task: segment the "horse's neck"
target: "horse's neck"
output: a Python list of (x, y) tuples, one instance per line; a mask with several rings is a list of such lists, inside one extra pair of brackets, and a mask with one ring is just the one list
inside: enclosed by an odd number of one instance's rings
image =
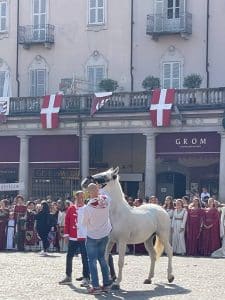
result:
[(110, 184), (107, 185), (106, 190), (108, 193), (111, 199), (111, 206), (112, 210), (116, 210), (120, 211), (122, 209), (128, 209), (128, 210), (132, 209), (127, 202), (124, 197), (124, 195), (120, 184), (118, 180), (114, 181)]

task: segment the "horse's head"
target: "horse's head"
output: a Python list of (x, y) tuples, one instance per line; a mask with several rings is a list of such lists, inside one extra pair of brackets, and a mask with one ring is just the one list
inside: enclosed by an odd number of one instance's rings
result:
[(88, 184), (93, 183), (97, 183), (103, 187), (105, 187), (109, 182), (117, 179), (118, 177), (119, 167), (114, 168), (116, 169), (111, 168), (108, 170), (104, 172), (100, 173), (90, 176), (89, 176), (82, 180), (81, 185), (82, 189), (86, 189), (88, 185)]

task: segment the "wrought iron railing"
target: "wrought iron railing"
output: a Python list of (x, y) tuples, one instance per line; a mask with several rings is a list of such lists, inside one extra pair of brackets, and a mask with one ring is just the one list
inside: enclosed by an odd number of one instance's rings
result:
[(150, 35), (158, 35), (167, 34), (180, 33), (191, 34), (192, 32), (192, 14), (187, 12), (179, 15), (179, 17), (171, 19), (168, 18), (167, 14), (157, 14), (147, 15), (147, 22), (146, 33)]
[[(225, 108), (225, 87), (220, 88), (200, 89), (177, 89), (175, 92), (175, 104), (181, 111), (184, 110), (209, 109)], [(144, 112), (148, 110), (150, 106), (152, 92), (147, 92), (144, 91), (138, 92), (129, 93), (131, 92), (114, 93), (110, 99), (101, 109), (98, 113), (131, 113)], [(62, 114), (77, 114), (90, 115), (91, 106), (93, 95), (91, 94), (85, 94), (81, 95), (64, 95), (60, 112)], [(42, 97), (21, 97), (17, 98), (10, 98), (10, 109), (9, 114), (13, 116), (20, 115), (36, 115), (40, 114), (40, 110), (42, 105), (43, 99)]]
[(19, 26), (19, 33), (18, 31), (19, 39), (19, 44), (24, 44), (31, 45), (29, 44), (48, 43), (54, 43), (54, 25), (46, 24), (44, 25), (35, 25)]

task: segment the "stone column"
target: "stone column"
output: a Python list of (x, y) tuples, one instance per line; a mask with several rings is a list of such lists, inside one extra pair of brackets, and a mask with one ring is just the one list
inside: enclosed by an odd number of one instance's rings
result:
[(80, 157), (81, 161), (81, 177), (82, 179), (88, 176), (89, 174), (89, 136), (87, 135), (82, 135), (81, 138), (81, 153)]
[(221, 138), (220, 155), (220, 161), (219, 178), (219, 195), (218, 200), (221, 202), (225, 203), (225, 132), (224, 132), (222, 133), (221, 134)]
[(156, 167), (155, 148), (155, 134), (153, 133), (148, 133), (150, 134), (145, 134), (146, 136), (146, 152), (145, 171), (145, 196), (151, 196), (156, 194)]
[(29, 189), (29, 136), (24, 135), (22, 136), (18, 136), (20, 139), (20, 154), (19, 173), (19, 183), (23, 184), (25, 186), (19, 190), (19, 194), (23, 195), (26, 201), (27, 199), (28, 201)]

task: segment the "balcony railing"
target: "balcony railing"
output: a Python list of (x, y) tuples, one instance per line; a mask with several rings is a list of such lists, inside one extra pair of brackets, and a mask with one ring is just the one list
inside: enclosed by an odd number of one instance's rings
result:
[(158, 35), (174, 34), (178, 33), (183, 34), (191, 34), (192, 32), (192, 14), (191, 14), (187, 12), (182, 14), (181, 15), (180, 13), (179, 18), (175, 18), (169, 19), (167, 15), (168, 14), (159, 14), (147, 15), (147, 24), (146, 33), (155, 37), (160, 36)]
[(50, 44), (54, 43), (54, 25), (44, 24), (46, 25), (40, 25), (34, 26), (30, 25), (24, 26), (19, 26), (19, 44), (29, 45), (33, 44), (37, 44), (44, 43)]
[[(187, 110), (216, 109), (221, 108), (225, 109), (225, 87), (221, 88), (199, 89), (177, 89), (175, 93), (175, 100), (174, 104), (178, 107), (180, 111)], [(114, 93), (110, 99), (101, 109), (97, 114), (108, 113), (139, 113), (148, 111), (150, 106), (152, 92), (135, 92), (131, 93), (127, 92), (121, 93)], [(22, 97), (18, 98), (10, 98), (10, 108), (9, 115), (13, 116), (39, 115), (43, 100), (43, 97)], [(62, 114), (73, 114), (90, 115), (91, 105), (93, 95), (89, 94), (85, 94), (83, 95), (69, 95), (63, 96), (62, 106), (60, 112)]]

